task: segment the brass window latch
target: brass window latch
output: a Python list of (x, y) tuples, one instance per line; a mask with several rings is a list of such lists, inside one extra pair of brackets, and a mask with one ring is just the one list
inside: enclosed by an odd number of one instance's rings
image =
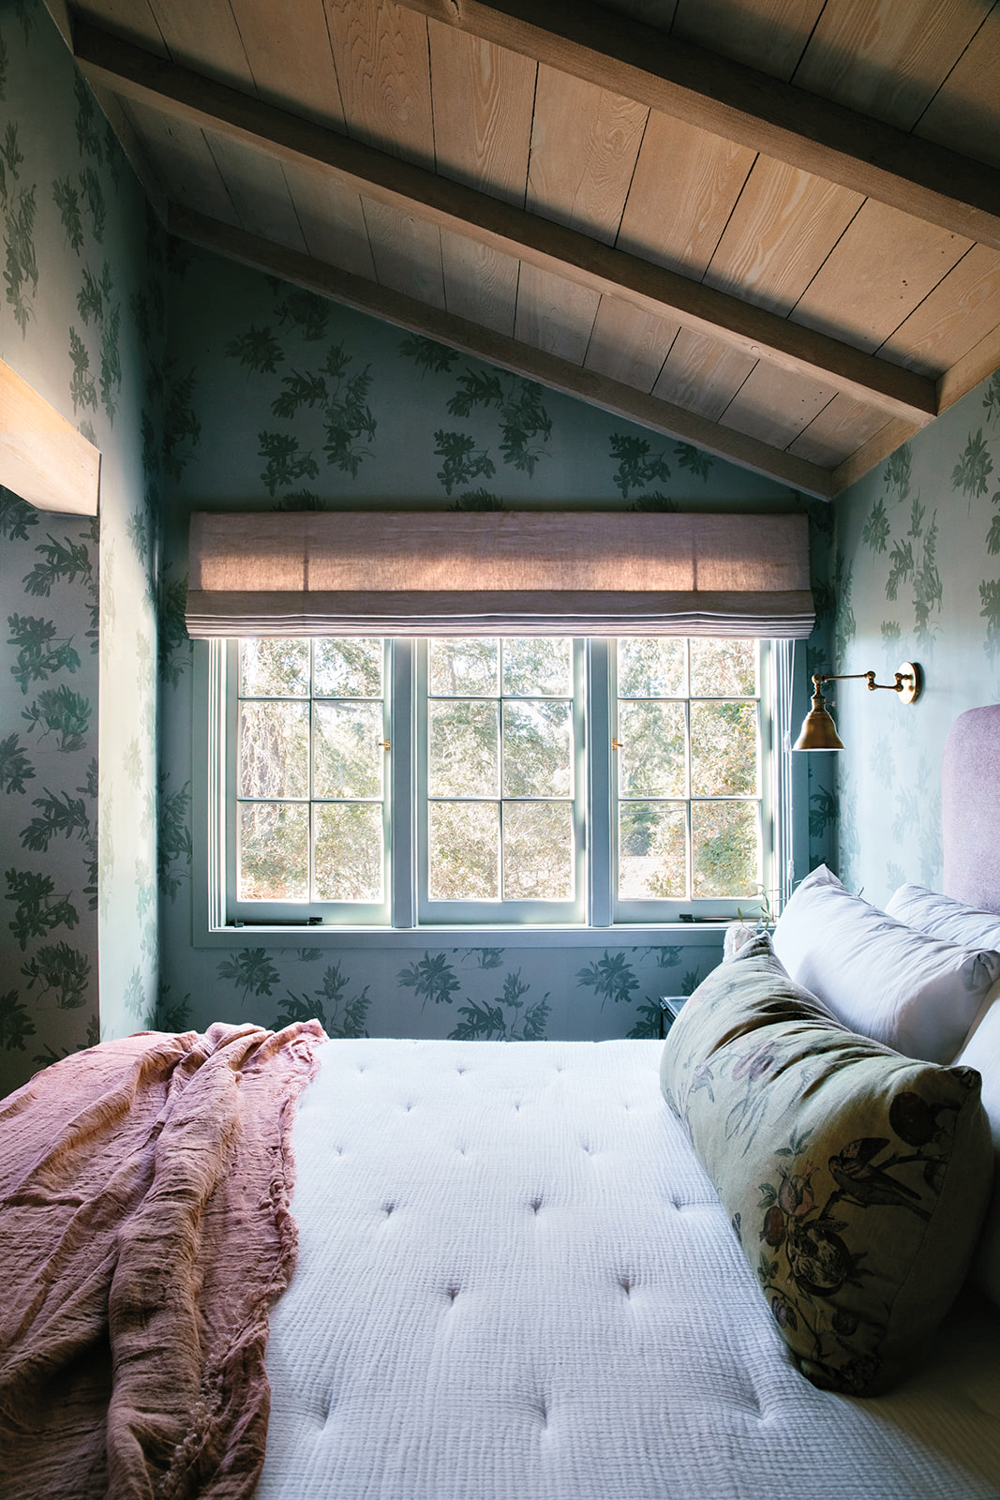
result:
[(379, 742), (379, 744), (382, 749), (387, 752), (391, 750), (391, 743), (389, 739), (385, 739)]
[(613, 751), (617, 751), (623, 749), (623, 743), (616, 738), (612, 738), (611, 747)]

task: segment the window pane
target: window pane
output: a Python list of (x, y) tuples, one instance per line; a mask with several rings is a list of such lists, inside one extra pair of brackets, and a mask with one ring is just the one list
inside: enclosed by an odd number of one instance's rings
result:
[(691, 650), (691, 696), (752, 696), (757, 692), (756, 671), (757, 652), (755, 640), (728, 640), (694, 639), (690, 642)]
[(620, 697), (628, 698), (685, 696), (686, 690), (686, 641), (682, 638), (641, 638), (623, 638), (618, 641), (618, 691)]
[(303, 804), (245, 803), (239, 807), (238, 842), (238, 900), (262, 899), (303, 901), (308, 899), (308, 807)]
[(382, 744), (382, 703), (316, 703), (314, 707), (313, 739), (314, 771), (313, 795), (320, 798), (350, 798), (381, 797), (384, 759)]
[(505, 803), (503, 811), (503, 896), (509, 900), (571, 900), (574, 894), (573, 845), (571, 809), (567, 803), (532, 802), (528, 803)]
[(502, 706), (503, 746), (503, 795), (512, 797), (567, 796), (572, 795), (572, 725), (570, 704), (541, 702), (523, 703), (504, 702)]
[(369, 803), (320, 804), (314, 808), (314, 899), (322, 901), (381, 901), (383, 897), (383, 834), (381, 805)]
[(297, 639), (245, 639), (240, 642), (240, 690), (243, 695), (254, 697), (296, 697), (309, 696), (309, 641)]
[(756, 795), (758, 785), (758, 754), (757, 711), (756, 702), (730, 703), (691, 703), (692, 794), (702, 796)]
[(363, 697), (378, 698), (382, 697), (383, 641), (376, 638), (343, 639), (339, 638), (319, 638), (314, 643), (314, 694), (319, 697)]
[(458, 701), (454, 702), (429, 702), (428, 707), (429, 742), (429, 794), (434, 797), (445, 796), (486, 797), (498, 795), (499, 758), (497, 702)]
[(714, 803), (692, 803), (693, 893), (695, 897), (751, 897), (756, 895), (761, 884), (759, 818), (758, 803), (718, 802)]
[(622, 796), (646, 796), (683, 797), (687, 794), (685, 748), (685, 709), (682, 703), (641, 702), (629, 703), (619, 703), (619, 734), (623, 747), (619, 752), (619, 789)]
[(498, 803), (430, 803), (428, 810), (429, 838), (429, 896), (435, 900), (495, 900), (499, 892), (499, 807)]
[(451, 696), (469, 695), (478, 696), (496, 696), (498, 692), (499, 674), (499, 641), (494, 638), (431, 639), (429, 646), (429, 690), (432, 695)]
[(528, 638), (503, 639), (503, 694), (513, 696), (572, 696), (571, 642), (569, 638)]
[(240, 707), (239, 744), (239, 796), (306, 798), (309, 794), (309, 704), (270, 702), (244, 702)]
[(687, 894), (686, 814), (684, 804), (631, 802), (619, 805), (619, 898), (626, 899), (665, 898), (685, 898)]

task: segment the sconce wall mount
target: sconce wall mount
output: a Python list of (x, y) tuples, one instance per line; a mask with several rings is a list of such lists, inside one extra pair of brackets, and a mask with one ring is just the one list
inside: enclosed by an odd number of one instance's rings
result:
[(798, 739), (792, 747), (793, 750), (840, 750), (844, 748), (834, 722), (827, 709), (821, 686), (828, 681), (849, 680), (865, 680), (868, 691), (886, 690), (895, 692), (903, 704), (913, 704), (920, 695), (923, 685), (923, 673), (919, 664), (905, 661), (894, 674), (894, 683), (878, 684), (875, 671), (852, 674), (814, 674), (812, 706), (803, 723)]

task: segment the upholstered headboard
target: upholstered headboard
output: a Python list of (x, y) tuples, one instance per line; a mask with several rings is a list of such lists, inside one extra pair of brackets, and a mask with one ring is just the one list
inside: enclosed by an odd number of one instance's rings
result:
[(945, 744), (942, 767), (942, 829), (944, 862), (943, 883), (944, 893), (979, 909), (1000, 913), (1000, 704), (965, 711), (952, 725)]

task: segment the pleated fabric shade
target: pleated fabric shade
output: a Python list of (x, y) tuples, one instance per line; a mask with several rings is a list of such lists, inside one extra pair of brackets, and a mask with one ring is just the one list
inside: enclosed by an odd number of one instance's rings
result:
[(813, 628), (814, 608), (809, 579), (807, 520), (801, 515), (563, 512), (413, 512), (197, 513), (192, 516), (186, 622), (191, 637), (351, 635), (695, 635), (729, 637), (805, 638)]

